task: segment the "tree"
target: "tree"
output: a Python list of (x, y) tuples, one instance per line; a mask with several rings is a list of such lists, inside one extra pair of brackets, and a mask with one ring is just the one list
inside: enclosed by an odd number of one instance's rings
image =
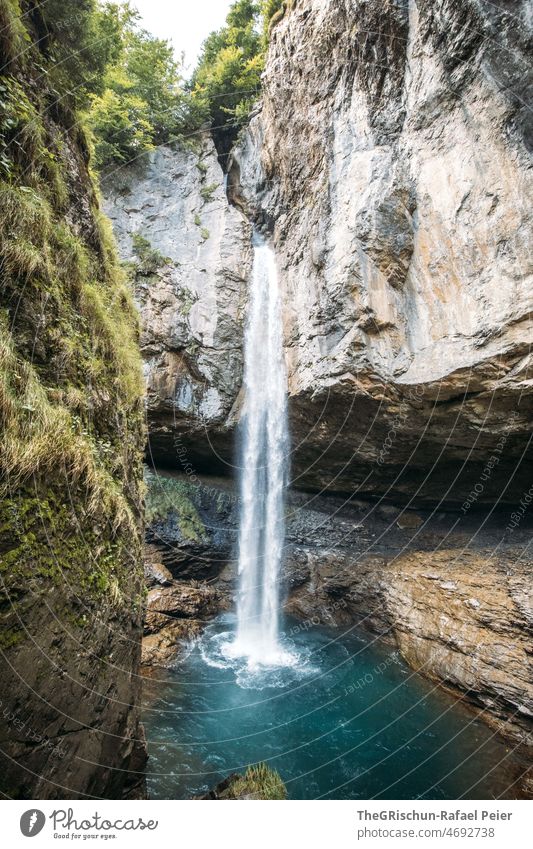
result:
[(110, 64), (116, 61), (122, 49), (121, 36), (126, 22), (134, 18), (135, 14), (127, 4), (106, 3), (101, 5), (95, 0), (72, 0), (68, 5), (62, 0), (48, 0), (36, 7), (35, 11), (39, 24), (40, 46), (50, 62), (49, 78), (58, 96), (58, 105), (74, 109), (86, 107), (89, 96), (103, 91), (106, 70)]
[(263, 40), (258, 28), (262, 4), (248, 0), (236, 0), (229, 12), (223, 28), (210, 34), (204, 43), (202, 53), (192, 79), (193, 98), (203, 106), (210, 118), (219, 152), (224, 153), (228, 151), (242, 125), (247, 119), (251, 107), (259, 95), (264, 59)]
[(172, 46), (168, 41), (156, 38), (138, 27), (138, 17), (127, 4), (117, 8), (120, 48), (104, 76), (103, 91), (92, 96), (88, 119), (94, 136), (96, 165), (100, 168), (127, 161), (152, 148), (157, 144), (165, 143), (194, 131), (205, 119), (205, 114), (186, 89), (181, 75), (181, 64), (175, 59)]

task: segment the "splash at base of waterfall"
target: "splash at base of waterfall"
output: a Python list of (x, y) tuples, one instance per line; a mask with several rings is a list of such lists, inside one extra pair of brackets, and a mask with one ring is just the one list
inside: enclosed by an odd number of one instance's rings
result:
[(250, 654), (248, 646), (241, 647), (234, 626), (234, 617), (228, 615), (219, 619), (206, 629), (198, 643), (201, 657), (208, 666), (219, 669), (226, 669), (234, 674), (236, 684), (243, 689), (261, 690), (271, 688), (283, 688), (318, 671), (310, 661), (310, 653), (287, 636), (280, 636), (276, 651), (269, 653), (254, 652)]

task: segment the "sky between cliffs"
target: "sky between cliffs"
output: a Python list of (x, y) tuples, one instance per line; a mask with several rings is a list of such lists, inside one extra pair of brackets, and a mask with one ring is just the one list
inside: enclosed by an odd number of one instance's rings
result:
[(142, 18), (141, 26), (157, 37), (171, 40), (177, 55), (185, 54), (185, 70), (187, 77), (192, 73), (203, 42), (210, 32), (221, 27), (224, 23), (231, 4), (232, 0), (133, 0), (132, 5), (137, 8)]

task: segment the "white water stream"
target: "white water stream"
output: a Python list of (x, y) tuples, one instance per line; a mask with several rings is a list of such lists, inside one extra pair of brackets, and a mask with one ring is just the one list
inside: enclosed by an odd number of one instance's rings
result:
[(284, 540), (284, 495), (287, 479), (288, 451), (287, 400), (287, 378), (284, 358), (281, 309), (275, 256), (270, 246), (255, 235), (253, 273), (244, 349), (245, 363), (244, 384), (245, 396), (242, 426), (241, 477), (240, 484), (241, 506), (239, 541), (239, 582), (237, 634), (233, 649), (236, 655), (247, 657), (249, 664), (283, 665), (285, 654), (279, 645), (279, 582)]

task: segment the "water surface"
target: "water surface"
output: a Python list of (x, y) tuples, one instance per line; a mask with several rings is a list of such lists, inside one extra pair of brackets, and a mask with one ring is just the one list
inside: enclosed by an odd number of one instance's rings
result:
[(251, 762), (266, 761), (282, 775), (291, 799), (338, 799), (478, 799), (514, 796), (511, 786), (521, 771), (509, 747), (465, 706), (409, 669), (392, 649), (362, 633), (307, 629), (295, 622), (284, 622), (284, 646), (292, 662), (281, 670), (247, 669), (231, 663), (219, 648), (234, 636), (235, 620), (228, 615), (215, 621), (178, 667), (160, 672), (164, 680), (146, 682), (144, 719), (149, 746), (148, 783), (151, 798), (186, 798), (212, 787), (231, 772), (244, 770)]

